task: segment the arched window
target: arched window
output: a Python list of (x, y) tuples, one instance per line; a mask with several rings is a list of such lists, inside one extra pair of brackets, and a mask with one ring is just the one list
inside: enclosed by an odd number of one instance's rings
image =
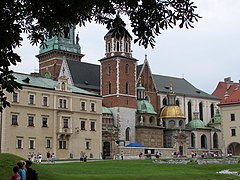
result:
[(207, 139), (206, 135), (203, 134), (201, 137), (201, 148), (202, 148), (206, 149), (207, 147)]
[(125, 135), (125, 139), (126, 141), (130, 141), (130, 128), (128, 128), (130, 127), (126, 128)]
[(149, 119), (149, 124), (154, 124), (154, 117), (152, 115)]
[(195, 138), (196, 138), (194, 133), (191, 133), (191, 147), (195, 148)]
[(188, 121), (189, 123), (192, 119), (192, 108), (191, 101), (189, 101), (188, 104)]
[(110, 75), (111, 73), (111, 67), (109, 63), (107, 69), (107, 74)]
[(179, 100), (177, 99), (176, 101), (176, 105), (179, 106), (180, 104)]
[(65, 91), (65, 87), (66, 89), (65, 84), (63, 81), (61, 85), (61, 90), (64, 91)]
[(120, 50), (120, 44), (121, 43), (117, 42), (117, 47), (116, 51), (119, 52)]
[(126, 94), (129, 94), (129, 86), (127, 81), (126, 84)]
[(111, 83), (109, 81), (108, 88), (108, 94), (111, 94)]
[(213, 134), (213, 148), (218, 148), (218, 136), (216, 132)]
[(203, 105), (201, 101), (199, 104), (199, 116), (200, 120), (204, 121), (203, 120)]
[(162, 102), (163, 106), (166, 106), (167, 104), (167, 99), (165, 97)]
[(180, 120), (179, 123), (179, 127), (183, 127), (184, 124), (183, 120)]
[(210, 107), (211, 118), (215, 117), (214, 116), (214, 104), (211, 104)]
[(129, 64), (126, 64), (125, 69), (125, 73), (128, 74), (129, 72)]

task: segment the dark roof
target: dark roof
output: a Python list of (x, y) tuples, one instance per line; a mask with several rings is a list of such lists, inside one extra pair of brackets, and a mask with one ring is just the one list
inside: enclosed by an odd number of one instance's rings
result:
[(87, 89), (91, 89), (100, 91), (100, 65), (93, 64), (77, 61), (71, 60), (67, 60), (68, 65), (72, 78), (74, 85), (81, 88)]
[(162, 93), (168, 93), (169, 91), (170, 83), (172, 83), (173, 89), (174, 92), (178, 95), (184, 95), (192, 97), (205, 98), (209, 99), (220, 100), (219, 98), (209, 94), (203, 91), (198, 89), (191, 84), (186, 80), (183, 78), (179, 78), (166, 76), (153, 74), (153, 78), (155, 82), (157, 90)]

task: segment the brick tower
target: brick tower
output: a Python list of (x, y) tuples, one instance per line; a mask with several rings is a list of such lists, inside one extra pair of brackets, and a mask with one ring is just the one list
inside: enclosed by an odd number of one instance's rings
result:
[(63, 59), (64, 58), (72, 60), (81, 61), (81, 58), (85, 55), (81, 54), (81, 49), (79, 44), (79, 40), (78, 33), (76, 37), (75, 34), (75, 26), (66, 26), (62, 34), (58, 36), (53, 36), (51, 32), (47, 38), (46, 42), (45, 42), (47, 46), (45, 47), (40, 47), (39, 54), (36, 56), (39, 60), (39, 72), (41, 76), (47, 77), (52, 79), (57, 80), (59, 74)]
[(119, 136), (119, 140), (128, 142), (135, 141), (135, 123), (136, 101), (136, 65), (137, 59), (132, 58), (131, 43), (132, 38), (126, 29), (124, 28), (125, 24), (118, 15), (115, 20), (115, 23), (122, 23), (120, 29), (118, 29), (113, 26), (105, 36), (106, 53), (104, 58), (100, 60), (101, 64), (101, 94), (103, 97), (103, 105), (111, 109), (113, 113), (115, 124), (120, 130)]

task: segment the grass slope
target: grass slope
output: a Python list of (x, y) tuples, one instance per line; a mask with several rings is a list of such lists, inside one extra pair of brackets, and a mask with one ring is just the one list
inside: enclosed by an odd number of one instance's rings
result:
[[(114, 161), (110, 160), (108, 161), (97, 161), (93, 162), (81, 163), (76, 162), (74, 163), (52, 164), (40, 164), (42, 165), (34, 164), (33, 166), (39, 173), (39, 179), (54, 180), (75, 180), (79, 179), (90, 180), (94, 179), (103, 180), (160, 180), (158, 179), (169, 180), (173, 179), (176, 180), (186, 180), (191, 179), (201, 180), (226, 179), (240, 179), (238, 177), (231, 175), (225, 175), (217, 174), (216, 172), (221, 170), (228, 169), (237, 170), (240, 168), (240, 164), (236, 164), (230, 165), (226, 164), (222, 165), (218, 164), (202, 165), (193, 164), (185, 165), (177, 164), (179, 165), (167, 164), (158, 164), (154, 163), (150, 160), (126, 160), (122, 161), (118, 160)], [(20, 158), (9, 154), (0, 154), (0, 170), (1, 180), (9, 180), (12, 170), (12, 168)]]

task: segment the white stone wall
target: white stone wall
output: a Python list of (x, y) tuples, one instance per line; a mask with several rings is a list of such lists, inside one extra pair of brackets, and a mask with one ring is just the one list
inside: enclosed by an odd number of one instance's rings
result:
[(115, 126), (118, 126), (118, 122), (120, 126), (119, 125), (120, 131), (119, 136), (119, 140), (125, 140), (125, 132), (128, 127), (130, 128), (130, 142), (135, 142), (135, 117), (136, 109), (121, 107), (112, 107), (114, 108), (110, 108), (113, 113), (113, 115)]
[[(210, 122), (211, 117), (211, 113), (210, 108), (211, 104), (214, 104), (214, 114), (215, 114), (217, 107), (218, 109), (217, 104), (221, 101), (210, 99), (198, 98), (194, 97), (180, 96), (176, 96), (176, 100), (179, 100), (179, 104), (182, 111), (186, 118), (186, 125), (188, 122), (188, 102), (191, 101), (192, 108), (192, 112), (199, 112), (199, 103), (202, 102), (203, 106), (203, 120), (205, 125)], [(163, 103), (162, 102), (164, 98), (167, 98), (167, 95), (162, 93), (161, 95), (160, 93), (160, 107), (163, 107)], [(194, 117), (192, 113), (192, 119)]]

